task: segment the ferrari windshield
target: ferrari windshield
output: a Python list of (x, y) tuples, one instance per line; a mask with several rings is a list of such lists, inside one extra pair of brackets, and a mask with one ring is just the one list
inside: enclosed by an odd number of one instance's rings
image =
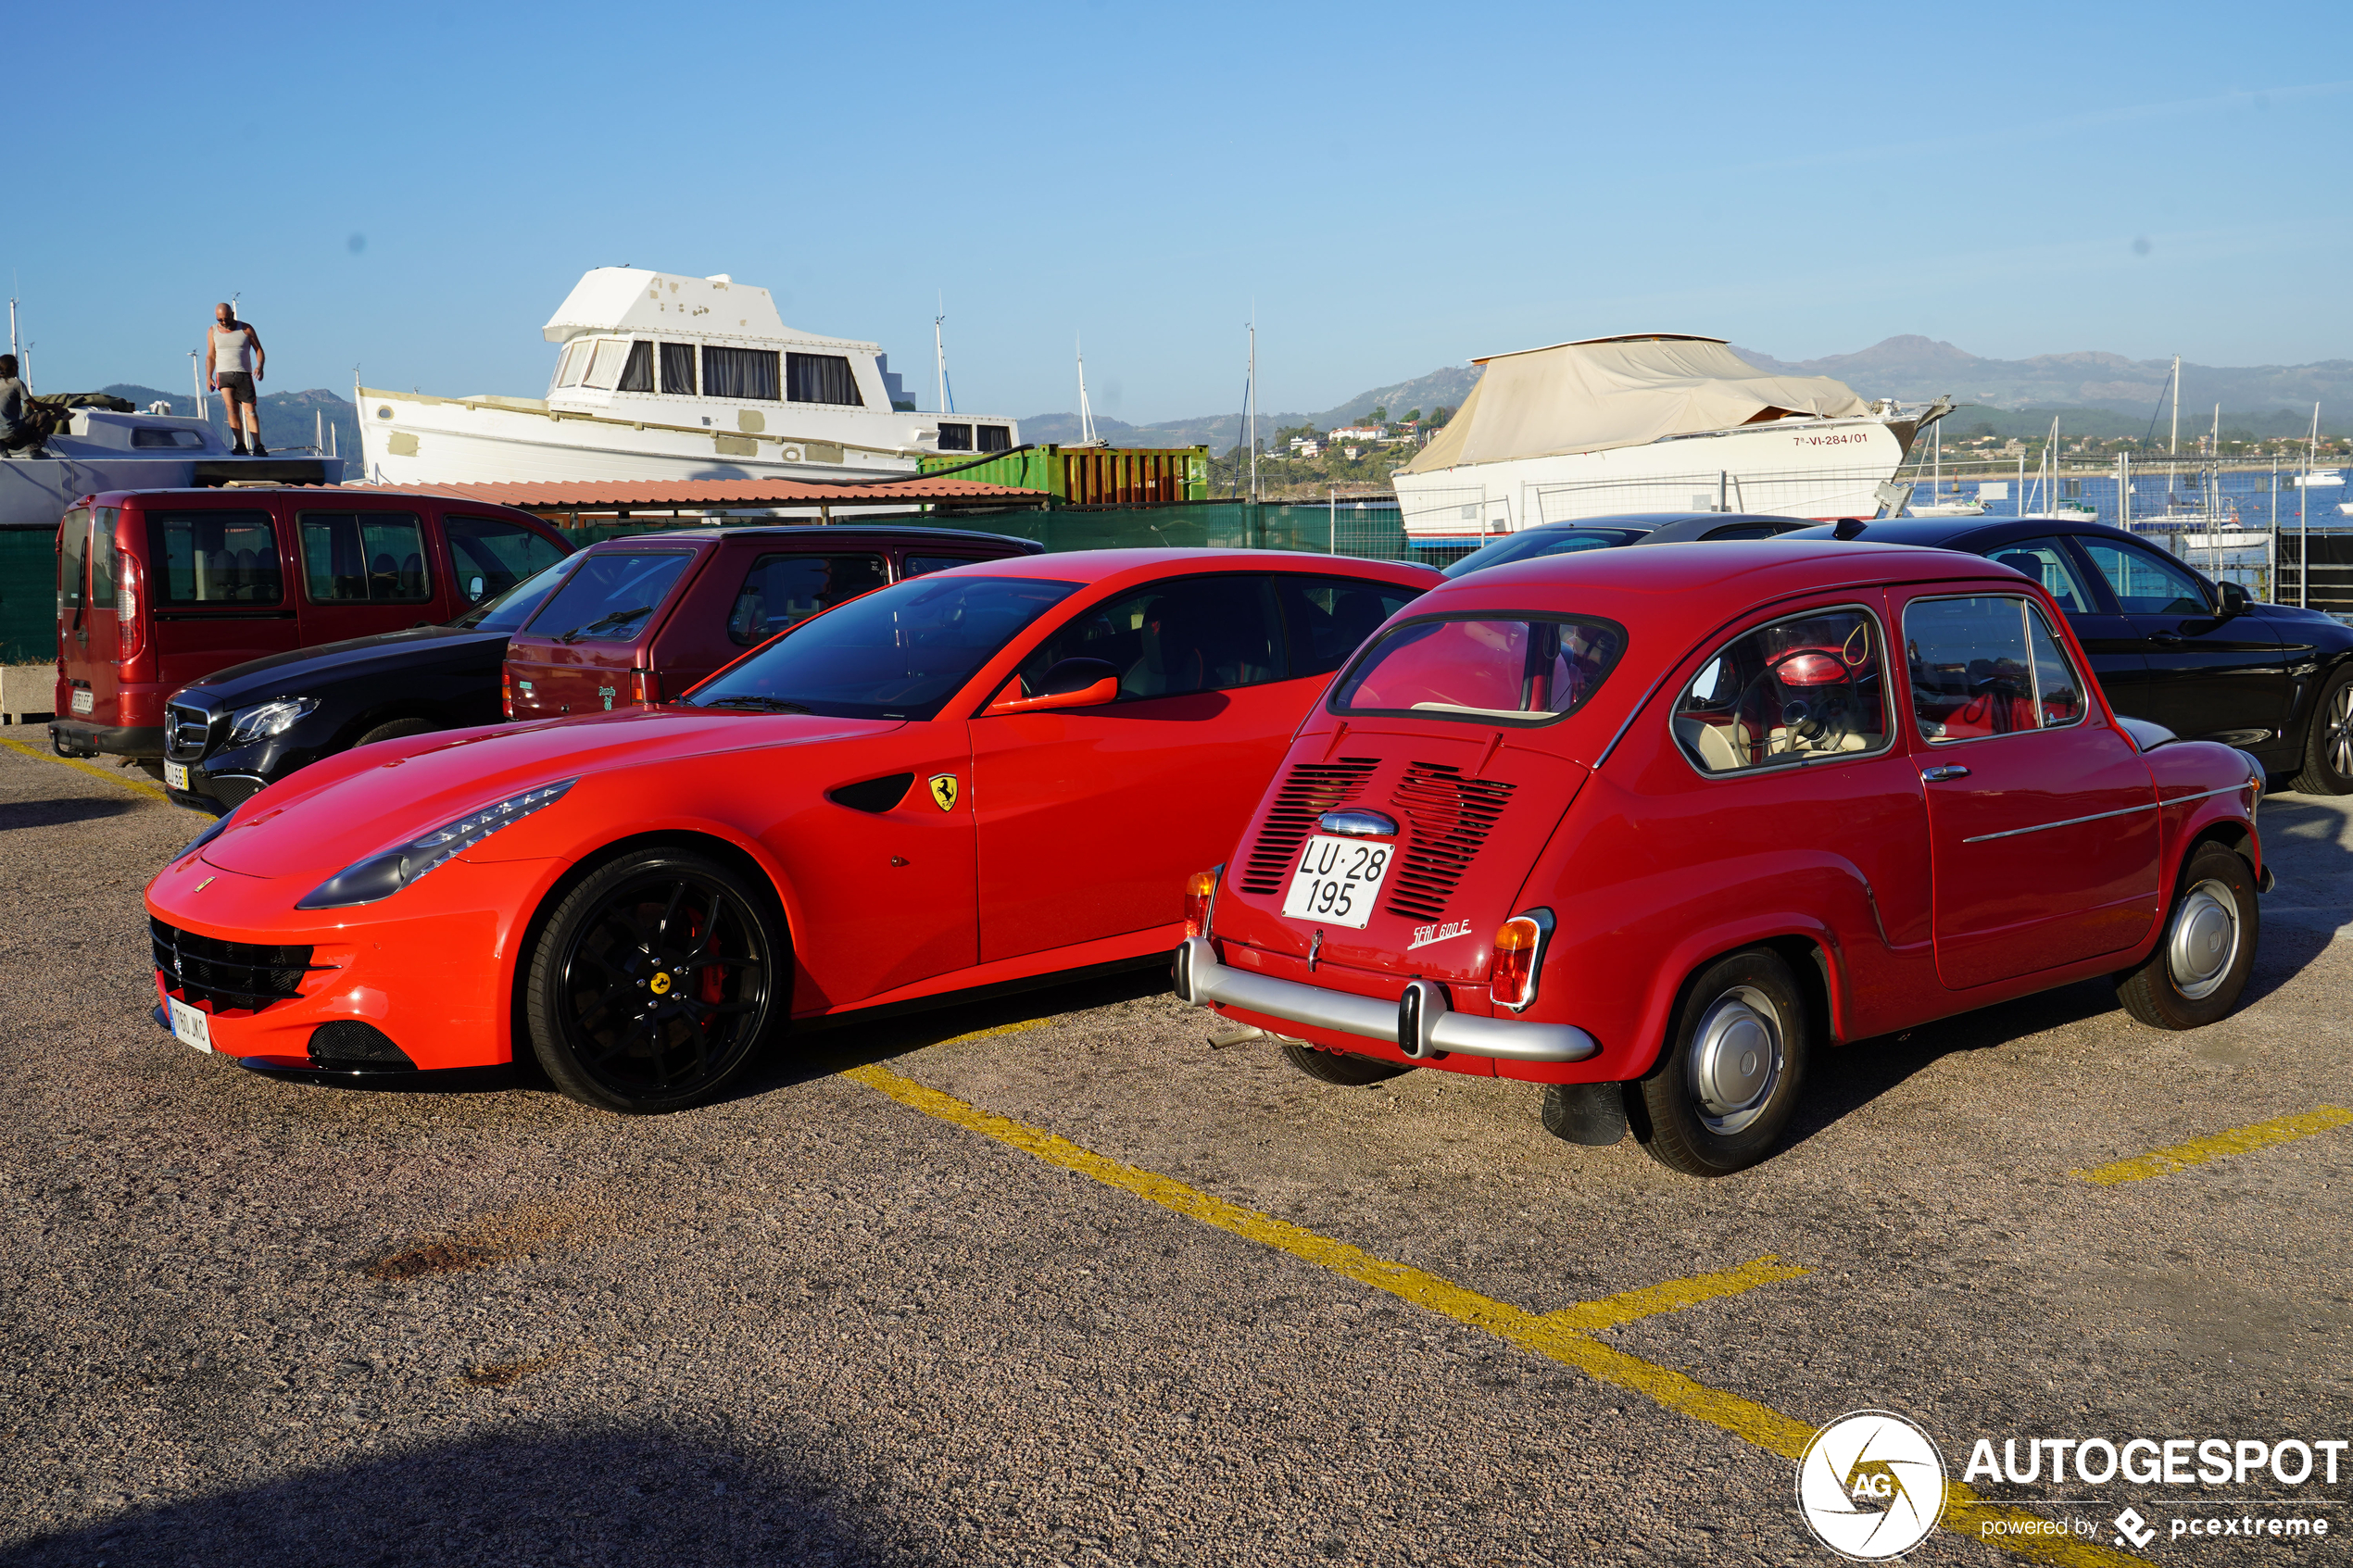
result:
[(1358, 659), (1331, 697), (1330, 711), (1341, 714), (1393, 714), (1490, 723), (1542, 724), (1576, 710), (1600, 687), (1624, 647), (1623, 629), (1599, 620), (1468, 617), (1407, 622), (1392, 629)]
[(955, 574), (914, 579), (871, 593), (798, 624), (685, 698), (687, 705), (748, 711), (806, 712), (836, 717), (929, 720), (986, 662), (1032, 622), (1079, 587), (1076, 583)]

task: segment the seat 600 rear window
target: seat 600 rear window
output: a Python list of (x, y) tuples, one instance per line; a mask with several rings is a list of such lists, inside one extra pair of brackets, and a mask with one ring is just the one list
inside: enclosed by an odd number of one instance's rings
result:
[(1582, 707), (1604, 683), (1625, 646), (1625, 630), (1614, 622), (1568, 617), (1466, 616), (1410, 621), (1391, 629), (1348, 671), (1328, 705), (1334, 713), (1402, 715), (1492, 724), (1537, 725), (1554, 721)]
[(1692, 763), (1706, 773), (1728, 773), (1881, 750), (1889, 744), (1886, 669), (1878, 621), (1861, 608), (1841, 607), (1806, 610), (1740, 634), (1706, 661), (1679, 696), (1671, 720), (1677, 742)]

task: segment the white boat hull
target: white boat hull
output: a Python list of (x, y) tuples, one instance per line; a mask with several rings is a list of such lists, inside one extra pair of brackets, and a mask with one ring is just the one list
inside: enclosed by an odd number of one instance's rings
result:
[[(75, 409), (69, 428), (47, 439), (45, 458), (0, 458), (0, 529), (56, 529), (65, 511), (83, 496), (112, 491), (185, 488), (247, 474), (257, 482), (337, 483), (348, 465), (343, 458), (319, 456), (307, 449), (258, 458), (232, 453), (205, 421), (195, 419), (95, 409)], [(159, 434), (182, 443), (175, 446), (134, 445), (134, 437)]]
[(1909, 442), (1881, 418), (1791, 420), (1595, 451), (1462, 465), (1394, 478), (1409, 543), (1427, 546), (1470, 545), (1527, 527), (1612, 514), (1721, 509), (1830, 520), (1877, 516), (1883, 504), (1878, 490), (1904, 461)]

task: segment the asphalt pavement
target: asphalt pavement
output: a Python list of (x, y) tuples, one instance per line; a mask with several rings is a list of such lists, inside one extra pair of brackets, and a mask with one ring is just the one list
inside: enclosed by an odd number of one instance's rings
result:
[[(2254, 987), (2231, 1019), (2186, 1035), (2134, 1024), (2103, 985), (2082, 985), (1827, 1055), (1790, 1146), (1756, 1170), (1706, 1184), (1668, 1173), (1632, 1145), (1581, 1149), (1544, 1134), (1533, 1088), (1429, 1072), (1356, 1090), (1308, 1081), (1264, 1039), (1220, 1049), (1151, 970), (792, 1040), (724, 1103), (658, 1120), (604, 1116), (527, 1083), (371, 1093), (270, 1082), (179, 1045), (157, 1026), (140, 890), (202, 822), (123, 774), (0, 749), (0, 1563), (1833, 1563), (1799, 1518), (1793, 1458), (1812, 1428), (1865, 1407), (1898, 1411), (1932, 1435), (1957, 1484), (1979, 1439), (2353, 1439), (2353, 1272), (2345, 1256), (2353, 1111), (2353, 811), (2346, 802), (2274, 795), (2261, 815), (2275, 870)], [(2353, 1449), (2332, 1485), (2253, 1476), (2162, 1486), (1971, 1480), (1909, 1562), (2331, 1562), (2353, 1533)], [(2327, 1519), (2331, 1536), (2171, 1537), (2173, 1521)], [(2111, 1523), (2128, 1506), (2158, 1532), (2137, 1549)], [(2024, 1519), (2065, 1521), (2066, 1539), (2020, 1534)]]

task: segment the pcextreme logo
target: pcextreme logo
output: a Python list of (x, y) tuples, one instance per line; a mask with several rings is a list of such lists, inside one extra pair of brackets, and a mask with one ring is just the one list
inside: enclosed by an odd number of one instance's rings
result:
[(1948, 1475), (1940, 1451), (1926, 1432), (1909, 1420), (1883, 1410), (1860, 1410), (1843, 1416), (1816, 1432), (1800, 1461), (1796, 1480), (1797, 1504), (1811, 1531), (1831, 1550), (1855, 1562), (1878, 1562), (1895, 1557), (1918, 1545), (1935, 1526), (1944, 1508)]

